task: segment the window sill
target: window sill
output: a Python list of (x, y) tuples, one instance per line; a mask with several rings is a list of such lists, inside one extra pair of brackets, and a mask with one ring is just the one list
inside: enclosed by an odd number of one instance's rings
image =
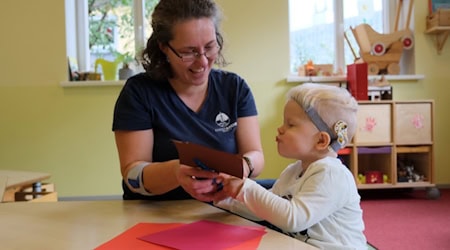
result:
[[(319, 83), (341, 83), (346, 82), (346, 76), (333, 76), (325, 77), (315, 76), (309, 77), (305, 76), (289, 75), (287, 78), (287, 82), (290, 83), (316, 82)], [(65, 88), (78, 87), (87, 87), (110, 86), (122, 86), (125, 84), (125, 80), (116, 80), (114, 81), (65, 81), (60, 83), (61, 86)], [(415, 81), (420, 80), (426, 77), (423, 75), (385, 75), (386, 80), (397, 81)], [(380, 75), (372, 76), (372, 75), (367, 78), (370, 80), (379, 79)]]
[(122, 86), (125, 84), (125, 80), (113, 80), (111, 81), (65, 81), (60, 83), (60, 84), (63, 88), (80, 87), (89, 87), (108, 86)]
[[(347, 81), (345, 76), (344, 75), (340, 76), (310, 76), (312, 77), (307, 76), (289, 75), (286, 79), (288, 83), (302, 83), (306, 82), (327, 83), (343, 83)], [(425, 78), (425, 76), (423, 75), (385, 75), (386, 80), (391, 81), (417, 81)], [(368, 80), (373, 80), (378, 79), (382, 76), (379, 75), (372, 75), (368, 76)]]

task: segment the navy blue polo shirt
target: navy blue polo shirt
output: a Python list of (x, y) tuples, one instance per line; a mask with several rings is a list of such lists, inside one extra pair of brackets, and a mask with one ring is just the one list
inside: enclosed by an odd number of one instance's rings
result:
[(193, 111), (181, 100), (167, 81), (155, 81), (143, 72), (128, 79), (117, 100), (114, 111), (112, 130), (143, 130), (152, 129), (154, 134), (153, 162), (159, 162), (166, 161), (179, 158), (172, 140), (189, 141), (231, 153), (238, 153), (236, 136), (237, 118), (257, 115), (256, 105), (250, 89), (244, 79), (233, 73), (217, 69), (212, 69), (209, 76), (208, 94), (204, 103), (198, 112)]

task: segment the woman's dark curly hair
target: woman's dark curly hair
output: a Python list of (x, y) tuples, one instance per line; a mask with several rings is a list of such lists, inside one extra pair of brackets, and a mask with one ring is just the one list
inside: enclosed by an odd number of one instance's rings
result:
[(215, 28), (217, 42), (220, 48), (215, 64), (219, 66), (225, 66), (227, 63), (222, 54), (223, 42), (223, 38), (219, 30), (221, 19), (221, 12), (216, 4), (213, 0), (160, 0), (153, 11), (151, 24), (153, 31), (142, 54), (142, 64), (147, 73), (156, 80), (161, 80), (173, 77), (173, 72), (165, 54), (159, 49), (159, 44), (166, 44), (174, 38), (172, 30), (175, 25), (180, 22), (192, 19), (209, 18), (213, 21)]

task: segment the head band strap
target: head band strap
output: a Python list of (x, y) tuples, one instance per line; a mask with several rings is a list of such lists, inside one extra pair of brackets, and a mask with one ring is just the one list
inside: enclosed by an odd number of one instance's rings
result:
[(308, 107), (305, 111), (308, 116), (314, 124), (319, 130), (320, 131), (328, 133), (331, 139), (330, 143), (330, 147), (336, 152), (342, 147), (341, 143), (336, 139), (338, 139), (337, 137), (323, 120), (317, 112), (313, 107)]

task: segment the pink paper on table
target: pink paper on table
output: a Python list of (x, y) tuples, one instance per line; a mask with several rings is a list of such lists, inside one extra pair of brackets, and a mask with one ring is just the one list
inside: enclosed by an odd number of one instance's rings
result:
[(116, 249), (125, 250), (164, 250), (171, 249), (166, 247), (154, 244), (150, 244), (147, 242), (138, 239), (138, 237), (146, 235), (153, 232), (157, 232), (166, 230), (178, 227), (184, 225), (183, 223), (138, 223), (112, 239), (95, 248), (95, 250), (118, 250)]
[[(173, 250), (173, 248), (168, 247), (151, 243), (143, 240), (138, 239), (138, 237), (144, 236), (149, 234), (166, 230), (174, 228), (185, 225), (186, 224), (180, 223), (138, 223), (112, 239), (98, 246), (95, 250), (118, 250), (116, 249), (125, 250)], [(261, 237), (257, 237), (259, 238), (254, 238), (238, 245), (227, 249), (228, 250), (253, 250), (258, 248)], [(264, 231), (264, 228), (256, 227), (247, 227), (254, 230), (260, 230)]]
[(222, 223), (203, 220), (200, 221), (184, 225), (147, 235), (139, 238), (140, 239), (149, 242), (165, 246), (183, 250), (214, 249), (228, 249), (254, 239), (259, 239), (266, 233), (264, 227), (254, 227), (230, 225)]

